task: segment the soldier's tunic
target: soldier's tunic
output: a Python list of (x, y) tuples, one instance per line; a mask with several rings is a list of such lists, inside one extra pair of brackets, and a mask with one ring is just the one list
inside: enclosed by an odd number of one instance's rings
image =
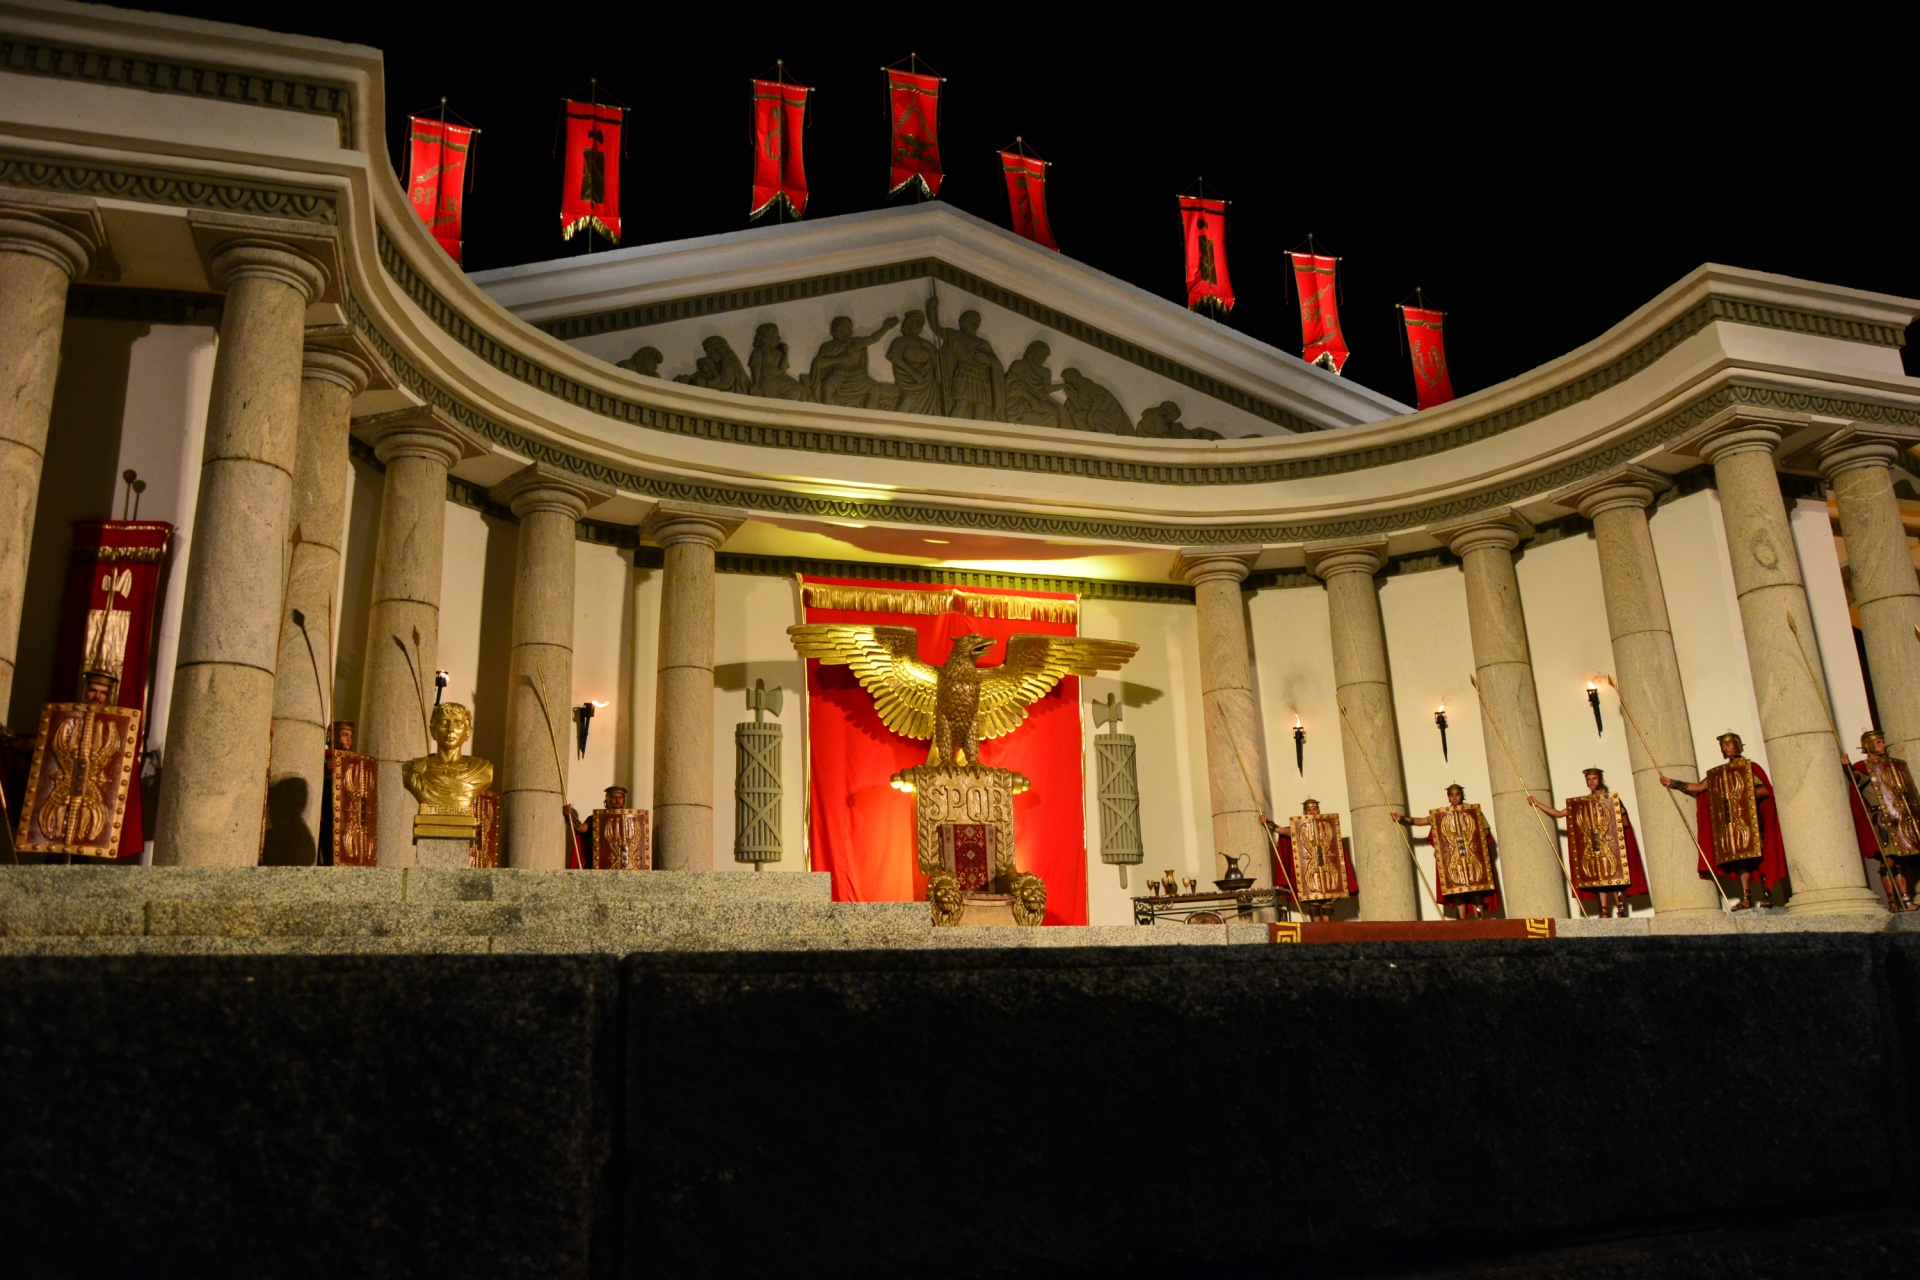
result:
[(1872, 830), (1879, 848), (1885, 858), (1903, 870), (1910, 870), (1920, 863), (1920, 791), (1905, 761), (1893, 756), (1869, 757), (1852, 765), (1870, 810)]

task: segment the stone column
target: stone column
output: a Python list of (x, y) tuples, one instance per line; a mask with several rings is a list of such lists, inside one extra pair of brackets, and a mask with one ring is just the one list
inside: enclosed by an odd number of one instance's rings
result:
[(53, 393), (57, 374), (69, 284), (105, 257), (106, 239), (96, 204), (88, 200), (0, 188), (0, 534), (0, 723), (4, 723), (10, 704), (22, 605)]
[(1842, 533), (1846, 542), (1852, 590), (1871, 670), (1875, 704), (1892, 753), (1920, 763), (1920, 647), (1914, 627), (1920, 624), (1920, 587), (1893, 485), (1892, 467), (1904, 460), (1916, 437), (1856, 423), (1828, 437), (1818, 448), (1822, 474), (1835, 491)]
[[(336, 593), (345, 520), (351, 399), (367, 386), (372, 365), (352, 350), (319, 344), (310, 330), (303, 357), (291, 520), (301, 539), (293, 551), (275, 680), (268, 789), (268, 827), (264, 860), (268, 864), (311, 864), (315, 857), (325, 796), (325, 728), (332, 691), (333, 650), (330, 642), (337, 627)], [(325, 338), (340, 338), (329, 325)]]
[(292, 476), (296, 460), (305, 309), (326, 287), (328, 272), (319, 259), (294, 239), (264, 233), (271, 219), (214, 219), (194, 222), (194, 226), (239, 224), (239, 232), (207, 249), (209, 278), (227, 293), (214, 369), (161, 783), (155, 862), (187, 865), (254, 865), (259, 859), (275, 679), (289, 549)]
[(540, 464), (531, 465), (493, 488), (489, 497), (508, 506), (519, 520), (504, 759), (497, 774), (502, 797), (502, 853), (505, 864), (515, 868), (556, 869), (565, 867), (566, 730), (572, 694), (574, 548), (577, 523), (584, 510), (611, 496), (611, 492)]
[(1272, 812), (1264, 766), (1262, 719), (1252, 685), (1241, 586), (1262, 548), (1260, 547), (1185, 548), (1178, 553), (1173, 575), (1195, 588), (1214, 850), (1238, 858), (1240, 867), (1264, 886), (1271, 883), (1271, 845), (1258, 817)]
[(714, 871), (713, 827), (714, 779), (714, 569), (716, 549), (744, 522), (745, 512), (694, 504), (664, 502), (655, 507), (642, 527), (642, 537), (661, 545), (664, 555), (657, 655), (653, 808), (655, 867), (670, 870)]
[(378, 761), (377, 856), (380, 866), (410, 866), (416, 863), (411, 824), (419, 807), (402, 783), (402, 764), (429, 751), (425, 716), (437, 660), (439, 603), (442, 583), (448, 472), (458, 461), (481, 451), (458, 426), (438, 411), (423, 406), (374, 416), (353, 423), (353, 432), (368, 442), (385, 468), (373, 574), (356, 749)]
[(1666, 477), (1642, 467), (1629, 466), (1554, 496), (1555, 502), (1574, 507), (1593, 523), (1619, 696), (1631, 722), (1626, 726), (1638, 813), (1638, 830), (1654, 908), (1663, 915), (1719, 913), (1721, 899), (1711, 882), (1699, 878), (1694, 799), (1661, 788), (1660, 775), (1694, 782), (1699, 773), (1663, 588), (1646, 514), (1655, 497), (1672, 485)]
[(1349, 802), (1348, 826), (1357, 874), (1365, 890), (1360, 898), (1362, 919), (1418, 920), (1420, 894), (1405, 832), (1389, 815), (1407, 812), (1404, 776), (1387, 658), (1386, 641), (1375, 576), (1385, 564), (1387, 545), (1384, 540), (1311, 544), (1306, 548), (1307, 568), (1326, 583), (1337, 696), (1345, 708), (1341, 736)]
[(1568, 902), (1558, 840), (1551, 825), (1526, 802), (1530, 794), (1554, 804), (1522, 603), (1513, 562), (1513, 549), (1534, 531), (1528, 522), (1509, 509), (1485, 514), (1433, 531), (1462, 562), (1488, 769), (1504, 909), (1509, 917), (1566, 917)]
[(1724, 412), (1688, 444), (1691, 451), (1713, 464), (1758, 709), (1793, 887), (1790, 909), (1797, 912), (1834, 913), (1881, 909), (1879, 899), (1866, 887), (1864, 867), (1855, 842), (1846, 779), (1826, 709), (1824, 687), (1816, 681), (1818, 654), (1807, 597), (1774, 462), (1784, 429), (1805, 424), (1799, 419), (1762, 417), (1747, 409)]

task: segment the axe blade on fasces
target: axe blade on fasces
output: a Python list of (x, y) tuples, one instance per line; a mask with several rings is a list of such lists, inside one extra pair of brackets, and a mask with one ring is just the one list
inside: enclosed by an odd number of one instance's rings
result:
[(1090, 704), (1093, 721), (1097, 729), (1110, 723), (1118, 725), (1121, 719), (1121, 709), (1111, 693), (1106, 700), (1093, 700)]
[(764, 691), (764, 698), (765, 708), (769, 714), (778, 717), (782, 711), (784, 699), (783, 689), (779, 685)]

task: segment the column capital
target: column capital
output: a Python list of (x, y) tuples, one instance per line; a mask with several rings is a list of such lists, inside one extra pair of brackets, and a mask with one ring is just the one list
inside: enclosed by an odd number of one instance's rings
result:
[(1246, 579), (1264, 548), (1252, 544), (1181, 548), (1177, 553), (1171, 577), (1192, 586), (1223, 580), (1238, 583)]
[(0, 252), (19, 253), (42, 258), (62, 268), (71, 279), (117, 280), (119, 274), (97, 202), (89, 198), (14, 188), (0, 188)]
[(1715, 414), (1703, 426), (1670, 447), (1673, 452), (1695, 456), (1710, 464), (1727, 457), (1756, 452), (1777, 453), (1785, 436), (1808, 427), (1812, 420), (1808, 415), (1775, 411), (1753, 406), (1735, 405)]
[(1386, 563), (1388, 548), (1387, 539), (1352, 539), (1310, 543), (1304, 547), (1307, 571), (1325, 581), (1340, 574), (1359, 573), (1371, 577), (1379, 573)]
[(1856, 469), (1875, 468), (1885, 469), (1906, 463), (1908, 451), (1920, 442), (1920, 432), (1855, 422), (1847, 425), (1823, 438), (1814, 448), (1820, 475), (1830, 483), (1839, 475)]
[(515, 473), (489, 490), (490, 499), (508, 506), (517, 518), (540, 512), (559, 513), (577, 521), (587, 509), (613, 496), (613, 491), (541, 463), (534, 463)]
[(653, 542), (662, 547), (683, 543), (700, 543), (716, 550), (744, 523), (748, 513), (739, 510), (704, 504), (664, 501), (655, 505), (640, 525), (641, 540)]
[(1511, 507), (1503, 507), (1444, 524), (1430, 527), (1427, 532), (1446, 546), (1454, 555), (1463, 557), (1476, 550), (1495, 549), (1511, 552), (1523, 541), (1533, 536), (1534, 526)]
[(1674, 487), (1669, 477), (1645, 467), (1630, 464), (1552, 493), (1550, 500), (1560, 505), (1573, 508), (1589, 521), (1600, 513), (1623, 508), (1647, 509), (1662, 492)]
[(193, 210), (188, 212), (189, 228), (213, 288), (224, 291), (243, 278), (270, 278), (298, 291), (307, 303), (340, 300), (341, 269), (338, 242), (334, 229), (323, 223)]
[(464, 459), (481, 456), (485, 452), (465, 431), (439, 410), (425, 405), (355, 419), (351, 425), (352, 434), (370, 444), (382, 465), (388, 465), (399, 458), (423, 458), (449, 469)]
[(332, 382), (346, 389), (350, 397), (369, 389), (390, 390), (393, 385), (380, 360), (363, 338), (348, 325), (313, 325), (307, 327), (303, 349), (302, 378)]

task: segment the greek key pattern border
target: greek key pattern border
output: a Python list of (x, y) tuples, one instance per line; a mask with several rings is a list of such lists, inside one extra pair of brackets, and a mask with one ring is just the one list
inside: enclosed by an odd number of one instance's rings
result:
[(337, 204), (331, 196), (289, 187), (190, 180), (168, 173), (127, 168), (106, 169), (48, 162), (40, 159), (0, 154), (0, 185), (123, 200), (337, 224)]
[(203, 64), (99, 51), (0, 34), (0, 71), (206, 99), (331, 117), (336, 120), (341, 147), (352, 145), (352, 94), (347, 84), (227, 70)]

